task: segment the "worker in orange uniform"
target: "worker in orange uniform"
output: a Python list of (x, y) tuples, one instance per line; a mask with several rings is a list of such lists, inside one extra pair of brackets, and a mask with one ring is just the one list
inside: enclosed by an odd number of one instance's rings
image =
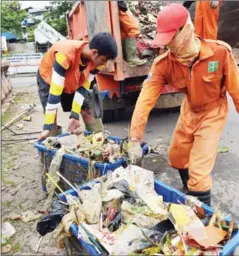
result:
[(186, 8), (179, 4), (175, 3), (163, 8), (157, 18), (157, 34), (154, 42), (159, 45), (167, 45), (169, 50), (155, 59), (147, 79), (145, 80), (133, 114), (130, 131), (130, 135), (132, 146), (132, 152), (131, 159), (136, 160), (142, 158), (142, 152), (140, 148), (149, 114), (156, 102), (164, 85), (169, 84), (180, 91), (186, 94), (181, 107), (181, 112), (174, 133), (169, 151), (169, 162), (172, 167), (178, 169), (184, 186), (188, 190), (188, 194), (198, 197), (204, 203), (210, 205), (212, 181), (211, 174), (215, 162), (219, 140), (225, 125), (228, 114), (228, 104), (226, 94), (228, 92), (232, 98), (237, 111), (239, 114), (239, 73), (229, 45), (225, 42), (212, 40), (207, 40), (197, 37), (194, 33), (194, 27), (191, 21), (189, 13)]
[(95, 119), (94, 113), (89, 95), (90, 86), (96, 74), (101, 70), (103, 65), (109, 60), (115, 59), (117, 55), (117, 45), (115, 39), (108, 33), (98, 33), (93, 37), (89, 43), (87, 41), (67, 40), (57, 42), (51, 47), (41, 60), (37, 76), (38, 91), (45, 115), (44, 120), (43, 132), (42, 132), (39, 139), (44, 139), (49, 136), (57, 133), (57, 110), (59, 105), (61, 104), (64, 112), (71, 112), (68, 129), (70, 133), (79, 134), (82, 130), (80, 127), (79, 117), (81, 113), (84, 122), (88, 130), (98, 132), (103, 130), (103, 126), (101, 118)]
[(126, 62), (130, 65), (142, 65), (146, 63), (146, 61), (144, 60), (140, 60), (137, 55), (137, 50), (136, 39), (140, 34), (140, 29), (138, 25), (132, 16), (128, 11), (127, 5), (126, 1), (118, 1), (119, 13), (120, 24), (121, 32), (121, 36), (125, 58)]
[[(195, 34), (196, 34), (205, 39), (210, 39), (217, 40), (218, 28), (219, 8), (219, 2), (221, 1), (196, 1), (196, 9), (195, 15), (195, 19), (194, 23), (195, 27)], [(182, 4), (187, 8), (190, 8), (191, 4), (195, 1), (186, 1)]]

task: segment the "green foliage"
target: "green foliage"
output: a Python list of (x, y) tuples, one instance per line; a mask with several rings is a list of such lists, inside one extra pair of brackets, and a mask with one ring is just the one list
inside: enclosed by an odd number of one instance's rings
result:
[(55, 0), (51, 2), (51, 6), (49, 8), (49, 12), (46, 13), (45, 16), (44, 20), (55, 29), (60, 33), (65, 36), (67, 35), (67, 28), (66, 21), (66, 17), (65, 15), (67, 11), (71, 10), (71, 9), (73, 5), (72, 1), (67, 0), (61, 1)]
[[(28, 14), (25, 10), (21, 10), (21, 6), (19, 1), (1, 1), (1, 6), (2, 28), (1, 27), (2, 32), (11, 32), (17, 35), (18, 38), (22, 38), (22, 34), (21, 23)], [(53, 0), (55, 1), (50, 2), (50, 6), (48, 8), (49, 11), (45, 13), (44, 18), (45, 21), (60, 33), (65, 36), (67, 35), (67, 28), (65, 15), (67, 11), (71, 10), (74, 2), (67, 0), (62, 1), (58, 0)], [(34, 20), (36, 25), (27, 28), (28, 36), (28, 41), (34, 41), (34, 30), (37, 26), (39, 22), (38, 20)]]
[(27, 28), (28, 38), (28, 42), (34, 42), (35, 40), (34, 35), (34, 31), (38, 25), (41, 21), (33, 18), (34, 22), (34, 26), (28, 27)]
[(21, 10), (21, 6), (19, 2), (17, 1), (2, 1), (1, 4), (1, 10), (2, 28), (1, 26), (2, 32), (11, 32), (17, 35), (17, 37), (23, 37), (21, 36), (22, 34), (21, 23), (26, 16), (27, 16), (27, 12), (25, 10)]

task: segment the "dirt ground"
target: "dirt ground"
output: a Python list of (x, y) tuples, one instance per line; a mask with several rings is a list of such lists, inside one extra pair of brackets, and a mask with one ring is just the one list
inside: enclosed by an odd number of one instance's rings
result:
[[(34, 252), (39, 242), (39, 235), (36, 230), (36, 226), (37, 220), (25, 223), (19, 220), (9, 221), (8, 217), (16, 214), (20, 214), (26, 211), (33, 211), (37, 212), (41, 210), (44, 202), (43, 198), (43, 194), (41, 190), (41, 173), (39, 164), (38, 153), (34, 146), (35, 138), (34, 140), (13, 143), (13, 142), (6, 141), (2, 142), (2, 184), (1, 188), (2, 200), (2, 221), (8, 221), (13, 225), (16, 230), (15, 235), (10, 239), (9, 243), (12, 247), (12, 251), (8, 255), (65, 255), (64, 250), (56, 250), (55, 243), (54, 234), (49, 234), (44, 237), (39, 248), (39, 253)], [(3, 124), (10, 120), (18, 114), (24, 111), (24, 107), (33, 103), (39, 104), (38, 96), (36, 92), (29, 92), (27, 93), (17, 93), (14, 100), (14, 104), (11, 103), (7, 110), (3, 113), (2, 118)], [(42, 117), (40, 105), (38, 105), (33, 113), (29, 114), (32, 116), (32, 122), (22, 121), (17, 122), (10, 128), (18, 133), (40, 131), (41, 129)], [(32, 136), (33, 138), (37, 135), (19, 136), (12, 136), (11, 132), (5, 129), (2, 134), (2, 139), (15, 139), (24, 138)], [(24, 126), (22, 130), (17, 130), (16, 128), (21, 122)]]
[[(37, 212), (42, 209), (44, 202), (41, 184), (41, 169), (39, 164), (38, 153), (34, 146), (36, 133), (32, 140), (16, 142), (2, 141), (2, 184), (1, 189), (2, 199), (2, 222), (8, 221), (16, 228), (16, 234), (12, 237), (8, 243), (12, 245), (12, 250), (8, 255), (65, 255), (65, 250), (57, 250), (55, 244), (54, 234), (49, 234), (44, 237), (41, 243), (38, 253), (34, 252), (40, 239), (36, 229), (37, 220), (25, 223), (19, 220), (8, 220), (9, 216), (16, 214), (20, 214), (28, 210)], [(239, 187), (238, 182), (239, 178), (238, 123), (238, 116), (233, 112), (229, 119), (228, 123), (221, 141), (220, 146), (228, 146), (230, 152), (223, 154), (219, 154), (213, 174), (214, 184), (212, 194), (214, 206), (220, 200), (222, 203), (222, 210), (228, 214), (238, 218), (239, 206)], [(159, 143), (161, 150), (161, 155), (156, 159), (147, 158), (144, 165), (155, 172), (155, 176), (164, 182), (177, 188), (181, 186), (179, 177), (172, 168), (168, 167), (167, 160), (167, 151), (173, 130), (178, 117), (178, 112), (162, 113), (154, 112), (150, 117), (146, 132), (145, 140), (154, 145)], [(40, 131), (43, 123), (43, 117), (42, 110), (37, 93), (37, 89), (34, 77), (19, 77), (13, 79), (14, 91), (15, 96), (12, 103), (5, 103), (3, 107), (2, 120), (3, 124), (10, 120), (18, 114), (24, 111), (24, 108), (33, 103), (37, 104), (35, 111), (30, 114), (32, 118), (32, 122), (22, 121), (18, 121), (10, 128), (19, 133)], [(127, 135), (127, 130), (132, 112), (129, 112), (129, 116), (123, 121), (105, 125), (106, 129), (111, 131), (112, 135), (122, 137)], [(60, 118), (59, 124), (66, 128), (68, 120), (68, 114), (60, 112), (59, 116)], [(10, 131), (4, 130), (2, 134), (2, 140), (10, 139), (23, 138), (19, 136), (13, 136)], [(17, 130), (17, 126), (21, 123), (23, 124), (23, 130)], [(31, 138), (30, 135), (23, 137)]]

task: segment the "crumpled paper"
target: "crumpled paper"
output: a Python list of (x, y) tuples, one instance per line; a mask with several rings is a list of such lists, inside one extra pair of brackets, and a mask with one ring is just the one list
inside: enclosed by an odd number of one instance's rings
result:
[(42, 214), (35, 211), (28, 210), (20, 214), (18, 214), (12, 213), (8, 218), (8, 219), (13, 220), (20, 220), (25, 223), (27, 223), (38, 219), (42, 217)]
[(6, 222), (2, 224), (1, 233), (2, 237), (1, 235), (1, 244), (3, 245), (7, 243), (7, 242), (16, 232), (15, 228), (10, 224), (12, 223)]

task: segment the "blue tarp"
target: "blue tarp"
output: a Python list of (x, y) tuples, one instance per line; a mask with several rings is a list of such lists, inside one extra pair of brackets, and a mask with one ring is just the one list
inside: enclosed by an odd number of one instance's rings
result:
[(16, 35), (10, 32), (5, 32), (1, 33), (1, 35), (2, 36), (6, 37), (6, 40), (16, 40), (17, 39)]

